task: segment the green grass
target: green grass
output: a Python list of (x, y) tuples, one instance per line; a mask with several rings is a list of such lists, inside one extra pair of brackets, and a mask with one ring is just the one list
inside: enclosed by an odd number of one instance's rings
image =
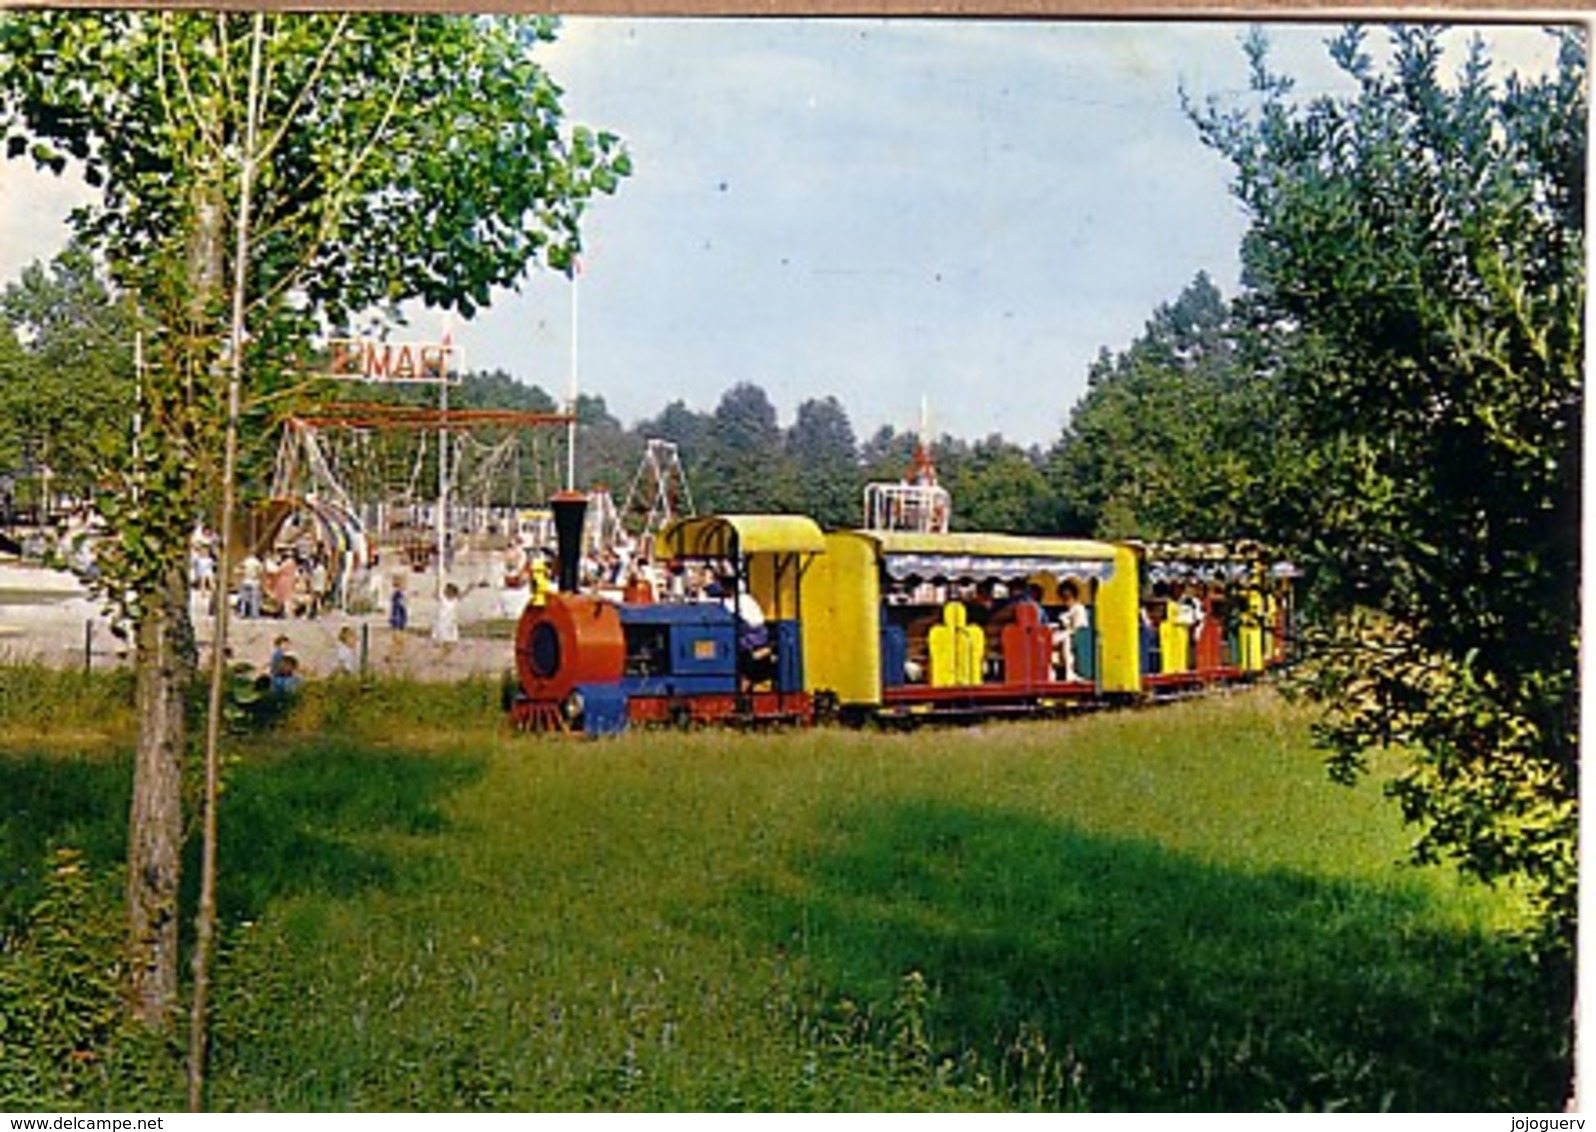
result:
[[(1514, 898), (1399, 865), (1408, 837), (1375, 785), (1331, 786), (1306, 738), (1308, 717), (1268, 692), (1068, 721), (889, 734), (832, 730), (759, 735), (653, 732), (598, 743), (542, 740), (503, 732), (493, 684), (382, 685), (345, 697), (320, 684), (279, 727), (240, 744), (222, 814), (224, 953), (218, 977), (211, 1104), (236, 1109), (1262, 1109), (1266, 1108), (1541, 1109), (1561, 1105), (1568, 1080), (1565, 1032), (1537, 1006), (1546, 996), (1505, 936), (1518, 915)], [(124, 826), (126, 761), (117, 738), (84, 752), (10, 740), (0, 717), (0, 792), (36, 801), (0, 827), (7, 875), (37, 867), (45, 845), (75, 843), (102, 869), (115, 863)]]

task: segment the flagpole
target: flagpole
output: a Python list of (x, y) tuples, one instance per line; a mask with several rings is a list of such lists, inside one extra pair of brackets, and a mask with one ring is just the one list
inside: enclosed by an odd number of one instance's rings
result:
[(447, 515), (448, 485), (447, 475), (448, 445), (447, 417), (449, 373), (452, 344), (452, 329), (446, 317), (443, 336), (445, 348), (439, 384), (439, 407), (440, 411), (438, 445), (438, 511), (436, 527), (437, 555), (436, 597), (441, 603), (446, 585)]
[(579, 331), (578, 304), (580, 265), (573, 259), (571, 275), (571, 306), (570, 310), (571, 326), (570, 367), (568, 383), (567, 411), (569, 418), (567, 425), (567, 452), (566, 491), (575, 491), (576, 447), (576, 419), (578, 388), (578, 341)]

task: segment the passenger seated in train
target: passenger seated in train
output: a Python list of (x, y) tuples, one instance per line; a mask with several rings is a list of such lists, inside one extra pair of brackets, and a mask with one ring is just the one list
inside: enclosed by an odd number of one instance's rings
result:
[(976, 582), (974, 586), (966, 589), (960, 597), (966, 609), (969, 624), (985, 627), (998, 613), (1007, 597), (1007, 589), (1002, 583), (990, 578), (985, 578)]
[(1057, 616), (1057, 627), (1054, 631), (1055, 660), (1064, 682), (1074, 682), (1081, 679), (1077, 671), (1075, 652), (1075, 634), (1078, 629), (1088, 628), (1090, 621), (1085, 605), (1081, 603), (1079, 585), (1071, 579), (1062, 584), (1059, 591), (1062, 606)]
[(1182, 588), (1177, 608), (1177, 622), (1190, 628), (1193, 638), (1195, 638), (1205, 619), (1205, 610), (1201, 587), (1192, 583)]
[(1010, 584), (998, 583), (989, 586), (985, 622), (989, 628), (1000, 628), (1015, 620), (1016, 611), (1021, 605), (1032, 603), (1040, 606), (1041, 590), (1039, 586), (1017, 581)]

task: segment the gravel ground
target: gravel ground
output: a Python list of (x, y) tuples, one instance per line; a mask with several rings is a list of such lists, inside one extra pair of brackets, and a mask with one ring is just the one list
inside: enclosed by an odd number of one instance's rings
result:
[[(459, 607), (460, 640), (450, 645), (433, 641), (429, 635), (436, 608), (432, 575), (406, 575), (410, 627), (402, 634), (388, 628), (386, 614), (353, 615), (334, 609), (315, 619), (229, 619), (229, 643), (235, 658), (264, 668), (278, 635), (286, 635), (308, 678), (324, 676), (332, 672), (338, 631), (347, 624), (355, 628), (358, 642), (364, 633), (367, 671), (446, 681), (473, 675), (497, 676), (514, 668), (513, 646), (502, 627), (507, 618), (517, 615), (526, 591), (507, 591), (480, 576), (489, 572), (462, 561), (452, 577), (464, 592)], [(34, 661), (58, 667), (82, 666), (86, 660), (97, 669), (128, 663), (124, 642), (116, 637), (100, 605), (72, 574), (0, 560), (0, 663)], [(214, 618), (202, 610), (203, 600), (194, 598), (195, 625), (203, 656), (207, 655), (215, 634)], [(482, 638), (487, 622), (497, 622), (497, 638)]]

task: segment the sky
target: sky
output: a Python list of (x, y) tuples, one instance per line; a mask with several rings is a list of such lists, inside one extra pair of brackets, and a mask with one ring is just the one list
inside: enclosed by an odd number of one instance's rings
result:
[[(1198, 100), (1242, 98), (1246, 88), (1245, 25), (1230, 23), (1109, 23), (887, 19), (704, 19), (572, 17), (539, 56), (562, 88), (569, 120), (620, 133), (634, 158), (634, 175), (588, 211), (580, 282), (543, 272), (454, 330), (469, 369), (500, 369), (563, 397), (572, 379), (629, 426), (676, 400), (709, 412), (733, 384), (751, 381), (766, 390), (785, 425), (803, 400), (837, 396), (862, 440), (883, 425), (917, 431), (925, 411), (931, 433), (1048, 445), (1059, 436), (1100, 349), (1125, 349), (1159, 304), (1173, 301), (1200, 271), (1233, 295), (1245, 217), (1228, 192), (1229, 166), (1203, 145), (1181, 106), (1182, 89)], [(64, 213), (80, 190), (10, 163), (0, 163), (0, 284), (65, 242)], [(1297, 78), (1301, 96), (1344, 89), (1321, 47), (1336, 28), (1298, 25), (1268, 28), (1276, 68)], [(1483, 28), (1498, 60), (1532, 71), (1551, 66), (1556, 48), (1538, 28)], [(422, 311), (402, 336), (436, 338), (442, 320)]]

